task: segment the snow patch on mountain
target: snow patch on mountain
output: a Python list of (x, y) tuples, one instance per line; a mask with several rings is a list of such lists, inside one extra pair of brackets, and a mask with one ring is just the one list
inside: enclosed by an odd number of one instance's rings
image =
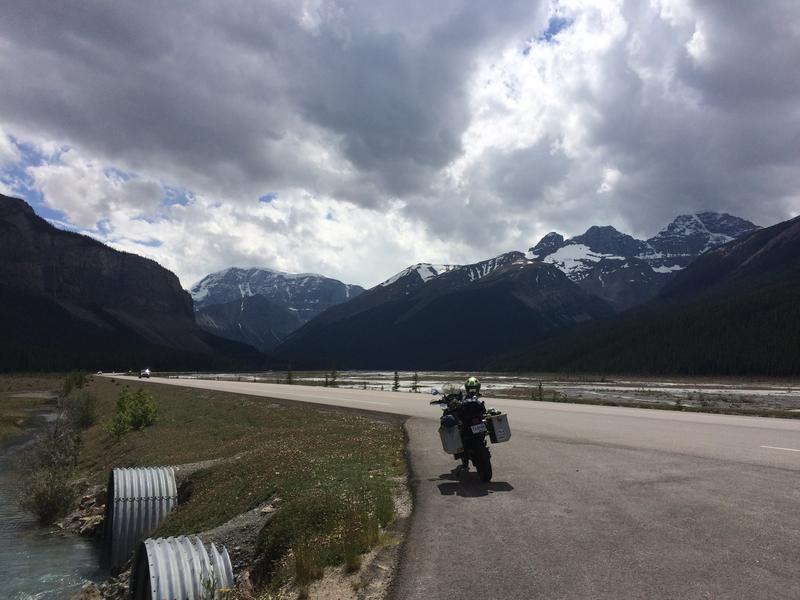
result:
[(504, 254), (497, 257), (471, 265), (467, 265), (461, 268), (466, 269), (470, 281), (475, 281), (483, 278), (498, 269), (508, 264), (515, 263), (519, 260), (517, 257), (512, 257), (508, 254)]
[(409, 275), (415, 272), (424, 283), (444, 273), (460, 267), (459, 265), (453, 265), (422, 263), (418, 263), (403, 270), (380, 284), (379, 285), (384, 287), (388, 286)]
[(619, 256), (612, 254), (605, 254), (592, 251), (589, 247), (582, 244), (569, 244), (562, 247), (553, 253), (544, 258), (544, 262), (552, 264), (558, 268), (570, 278), (574, 280), (583, 278), (584, 274), (594, 268), (596, 264), (602, 260), (626, 261), (625, 257)]
[(657, 273), (666, 274), (681, 270), (685, 267), (678, 265), (671, 265), (669, 266), (663, 265), (661, 266), (651, 267), (653, 271)]

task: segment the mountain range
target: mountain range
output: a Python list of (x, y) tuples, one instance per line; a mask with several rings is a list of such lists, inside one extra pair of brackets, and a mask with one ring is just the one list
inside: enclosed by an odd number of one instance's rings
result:
[(173, 274), (151, 260), (108, 247), (88, 237), (52, 227), (21, 200), (0, 196), (0, 341), (0, 363), (5, 370), (120, 369), (150, 365), (160, 369), (317, 368), (452, 369), (578, 370), (656, 373), (790, 375), (800, 371), (800, 218), (763, 229), (735, 216), (706, 212), (680, 216), (651, 239), (638, 240), (611, 227), (593, 227), (569, 240), (552, 231), (526, 252), (512, 251), (468, 265), (417, 263), (368, 290), (317, 274), (292, 274), (261, 268), (232, 268), (208, 275), (186, 292)]
[[(308, 343), (312, 331), (319, 332), (322, 324), (349, 317), (387, 302), (404, 298), (431, 281), (425, 292), (426, 297), (477, 281), (505, 264), (522, 259), (552, 264), (583, 290), (605, 301), (613, 311), (619, 312), (641, 304), (656, 296), (668, 281), (702, 252), (757, 229), (753, 223), (730, 215), (708, 212), (680, 216), (649, 240), (638, 240), (609, 226), (589, 228), (584, 234), (568, 239), (554, 232), (548, 234), (525, 254), (512, 252), (470, 265), (455, 265), (420, 263), (410, 266), (370, 290), (362, 298), (363, 288), (314, 274), (288, 274), (264, 268), (232, 268), (208, 275), (191, 287), (198, 322), (205, 330), (230, 339), (248, 343), (265, 352), (272, 352), (291, 334), (313, 319), (314, 325), (295, 337)], [(291, 346), (296, 342), (287, 340), (287, 345), (280, 351), (297, 361), (299, 355)]]
[(584, 234), (568, 239), (552, 231), (526, 253), (510, 252), (471, 265), (437, 265), (423, 262), (409, 267), (349, 302), (330, 308), (292, 334), (273, 350), (278, 358), (294, 363), (320, 367), (335, 362), (346, 368), (476, 368), (488, 357), (506, 354), (581, 323), (602, 320), (645, 303), (656, 297), (674, 276), (704, 252), (758, 229), (753, 223), (728, 215), (706, 212), (678, 217), (650, 240), (638, 240), (611, 227), (590, 227)]
[(704, 253), (673, 278), (652, 302), (607, 320), (579, 326), (533, 345), (521, 352), (496, 358), (487, 363), (486, 367), (519, 370), (572, 371), (660, 374), (794, 376), (800, 374), (800, 221), (799, 217), (745, 235)]
[(701, 213), (679, 216), (659, 233), (647, 240), (639, 240), (621, 232), (610, 226), (592, 226), (584, 234), (565, 240), (559, 233), (551, 232), (528, 252), (528, 256), (555, 265), (583, 289), (606, 300), (619, 312), (653, 299), (675, 273), (683, 269), (701, 254), (713, 248), (756, 230), (757, 226), (750, 222), (730, 215), (710, 212)]

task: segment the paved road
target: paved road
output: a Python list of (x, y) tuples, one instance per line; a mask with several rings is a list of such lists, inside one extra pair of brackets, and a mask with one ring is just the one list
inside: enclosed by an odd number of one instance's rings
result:
[(508, 412), (513, 433), (512, 441), (492, 447), (495, 478), (491, 484), (481, 484), (474, 475), (458, 481), (450, 472), (455, 462), (442, 452), (436, 431), (438, 412), (427, 395), (250, 383), (153, 379), (158, 382), (407, 415), (415, 508), (394, 594), (398, 600), (440, 598), (800, 598), (800, 421), (493, 399), (486, 403)]

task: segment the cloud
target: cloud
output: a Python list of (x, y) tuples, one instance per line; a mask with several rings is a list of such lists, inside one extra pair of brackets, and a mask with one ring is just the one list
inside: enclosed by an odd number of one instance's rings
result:
[[(465, 262), (532, 245), (543, 233), (554, 229), (573, 236), (594, 224), (610, 224), (636, 235), (650, 235), (679, 213), (704, 209), (725, 210), (767, 225), (800, 211), (800, 111), (798, 4), (789, 0), (770, 3), (675, 0), (644, 2), (570, 0), (502, 3), (317, 0), (264, 2), (114, 3), (91, 0), (67, 7), (42, 0), (9, 0), (3, 4), (0, 35), (0, 186), (29, 197), (39, 208), (113, 245), (156, 258), (180, 275), (185, 286), (215, 268), (249, 264), (329, 274), (369, 286), (416, 261)], [(34, 161), (18, 144), (37, 148)]]
[(19, 151), (10, 136), (0, 133), (0, 168), (5, 167), (9, 167), (19, 162), (22, 157)]

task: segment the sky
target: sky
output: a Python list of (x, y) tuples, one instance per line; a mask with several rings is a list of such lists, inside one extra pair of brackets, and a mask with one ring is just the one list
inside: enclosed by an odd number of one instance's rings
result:
[(104, 0), (4, 0), (0, 6), (0, 193), (24, 198), (56, 226), (88, 234), (116, 248), (151, 257), (177, 274), (186, 288), (208, 273), (232, 266), (262, 266), (290, 272), (315, 272), (369, 287), (416, 262), (462, 264), (533, 246), (549, 230), (576, 236), (592, 225), (610, 225), (638, 237), (650, 237), (679, 214), (708, 210), (725, 211), (765, 226), (800, 214), (800, 4), (796, 0), (470, 1), (217, 0), (112, 2)]

